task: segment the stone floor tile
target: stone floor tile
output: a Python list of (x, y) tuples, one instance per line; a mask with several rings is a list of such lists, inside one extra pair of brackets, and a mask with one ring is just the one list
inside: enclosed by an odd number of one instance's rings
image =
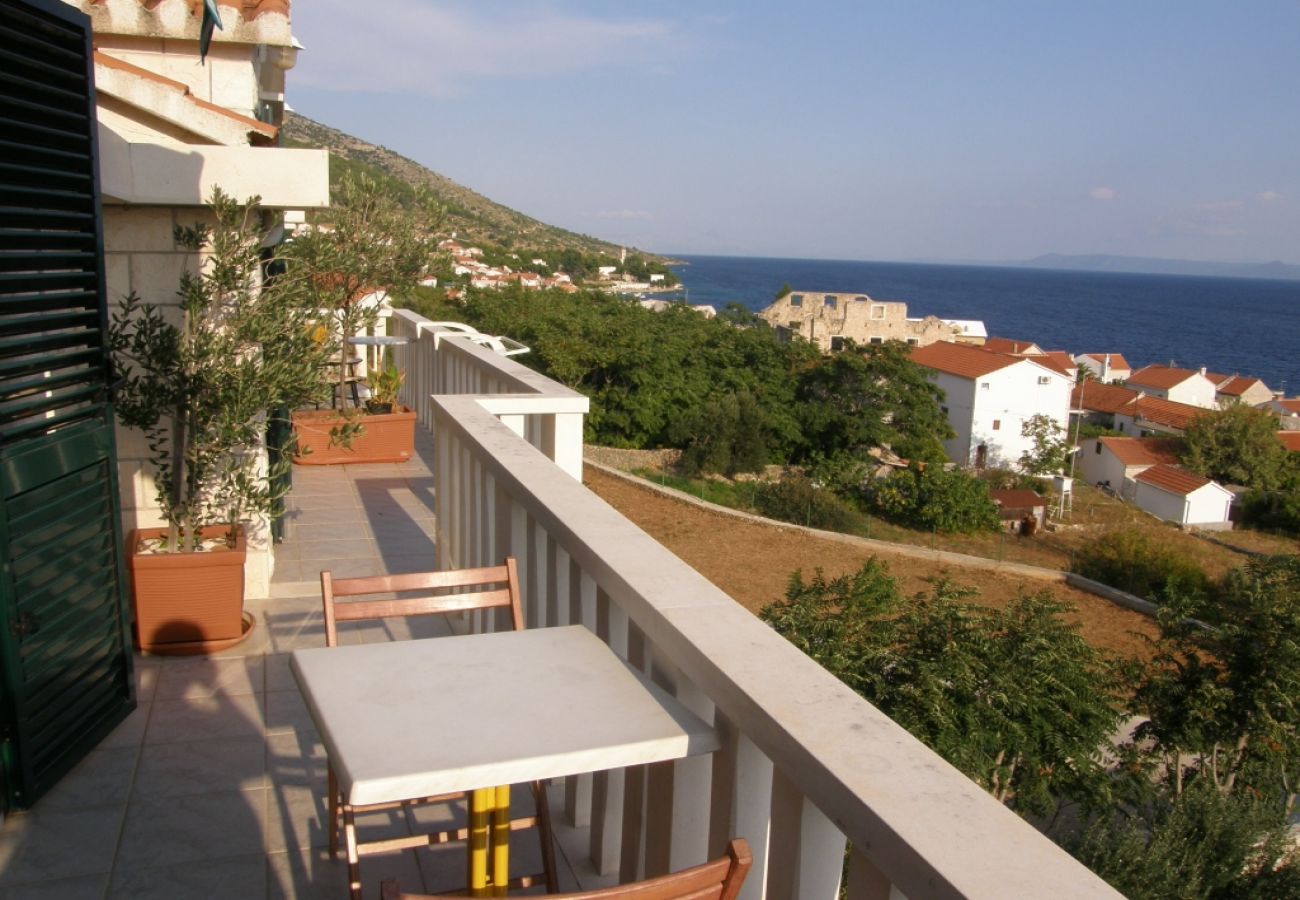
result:
[(152, 703), (146, 702), (138, 702), (136, 709), (103, 740), (98, 744), (98, 749), (112, 749), (126, 747), (139, 747), (143, 741), (152, 709)]
[(311, 526), (318, 526), (331, 524), (364, 523), (364, 517), (358, 514), (358, 505), (354, 502), (346, 505), (341, 505), (337, 507), (324, 507), (292, 511), (287, 517), (291, 533), (296, 535), (300, 529)]
[(135, 797), (170, 797), (219, 792), (234, 792), (265, 787), (265, 750), (261, 737), (254, 739), (229, 740), (217, 739), (197, 742), (146, 744), (141, 754), (134, 787)]
[(288, 732), (293, 732), (313, 737), (316, 733), (315, 725), (301, 696), (297, 691), (284, 691), (266, 694), (265, 731), (267, 735)]
[(328, 568), (335, 578), (356, 578), (384, 574), (380, 561), (375, 556), (366, 558), (348, 558), (331, 560)]
[(368, 537), (352, 537), (344, 539), (317, 540), (305, 539), (299, 542), (299, 550), (304, 570), (311, 564), (318, 564), (322, 567), (329, 567), (330, 562), (341, 557), (373, 557), (376, 553), (376, 543)]
[(123, 806), (109, 805), (66, 810), (40, 810), (8, 816), (0, 830), (0, 887), (102, 874), (111, 870), (123, 820)]
[(355, 496), (351, 491), (346, 491), (323, 493), (315, 493), (292, 491), (286, 501), (286, 508), (293, 510), (332, 509), (358, 506)]
[[(267, 851), (276, 851), (328, 846), (326, 791), (324, 784), (290, 784), (276, 785), (269, 790), (267, 816)], [(367, 813), (357, 816), (358, 835), (361, 841), (375, 840), (411, 834), (409, 824), (401, 808)]]
[(263, 695), (245, 694), (241, 695), (205, 697), (155, 702), (146, 737), (146, 744), (160, 743), (206, 741), (224, 739), (260, 740), (263, 734)]
[(77, 810), (88, 806), (126, 804), (141, 752), (137, 745), (115, 748), (105, 748), (101, 745), (89, 753), (45, 795), (40, 799), (38, 808), (42, 812), (54, 810)]
[(29, 883), (0, 889), (0, 900), (103, 900), (109, 879), (108, 873), (94, 875)]
[(297, 583), (304, 580), (302, 567), (300, 561), (296, 559), (281, 558), (277, 557), (271, 580), (273, 584), (282, 583)]
[(283, 613), (268, 611), (266, 615), (268, 623), (267, 635), (269, 652), (281, 653), (299, 649), (325, 646), (325, 636), (323, 614), (319, 608), (311, 613), (299, 613), (295, 612)]
[[(371, 533), (365, 520), (359, 517), (351, 521), (346, 521), (308, 525), (301, 525), (296, 528), (293, 540), (297, 545), (312, 542), (369, 540)], [(350, 555), (342, 551), (334, 555)], [(305, 553), (300, 558), (307, 558)]]
[(166, 866), (263, 853), (267, 789), (175, 796), (136, 797), (129, 807), (117, 856), (116, 870)]
[(265, 692), (286, 691), (298, 691), (298, 686), (290, 667), (291, 653), (273, 653), (265, 657)]
[(163, 664), (156, 693), (156, 700), (168, 700), (256, 693), (264, 689), (263, 660), (260, 655), (224, 659), (202, 658), (170, 658)]
[(156, 657), (146, 657), (136, 653), (133, 663), (134, 674), (136, 685), (136, 694), (137, 702), (148, 702), (153, 700), (160, 672), (161, 659)]
[[(349, 896), (346, 864), (343, 858), (332, 860), (327, 849), (313, 848), (268, 854), (267, 859), (268, 900), (346, 900)], [(425, 891), (419, 866), (412, 850), (399, 854), (386, 854), (367, 857), (360, 862), (361, 882), (366, 897), (377, 897), (381, 880), (392, 877), (398, 879), (403, 890)]]
[(235, 857), (187, 862), (172, 866), (150, 867), (119, 867), (114, 873), (107, 896), (109, 900), (207, 900), (211, 898), (238, 898), (242, 900), (264, 900), (267, 888), (266, 856), (262, 853), (253, 853)]
[(265, 766), (268, 786), (274, 787), (288, 785), (309, 786), (323, 792), (327, 783), (327, 756), (323, 743), (315, 734), (298, 731), (287, 731), (267, 735), (265, 742), (266, 761)]

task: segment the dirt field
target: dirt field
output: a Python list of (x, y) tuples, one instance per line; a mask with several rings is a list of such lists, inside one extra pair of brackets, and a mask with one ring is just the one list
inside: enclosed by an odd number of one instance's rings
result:
[[(791, 572), (799, 568), (809, 574), (819, 567), (832, 577), (856, 570), (874, 552), (780, 527), (753, 523), (696, 507), (590, 468), (583, 477), (587, 486), (741, 604), (754, 611), (782, 597)], [(929, 580), (945, 576), (960, 584), (978, 589), (981, 603), (1000, 606), (1022, 594), (1046, 590), (1075, 606), (1083, 636), (1094, 646), (1127, 656), (1146, 656), (1146, 646), (1136, 634), (1156, 635), (1156, 628), (1150, 619), (1068, 586), (971, 569), (945, 567), (904, 556), (881, 553), (906, 594), (927, 590)]]

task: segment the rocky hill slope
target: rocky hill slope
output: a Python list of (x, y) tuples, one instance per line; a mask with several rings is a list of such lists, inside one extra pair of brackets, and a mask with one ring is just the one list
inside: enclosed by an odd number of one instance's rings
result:
[(290, 111), (285, 117), (284, 138), (287, 145), (323, 148), (331, 152), (331, 183), (347, 172), (364, 173), (381, 180), (392, 179), (400, 190), (422, 185), (427, 187), (435, 199), (445, 207), (447, 216), (445, 230), (468, 242), (484, 242), (500, 246), (547, 250), (573, 248), (585, 253), (617, 256), (620, 248), (614, 244), (549, 225), (495, 202), (404, 156)]

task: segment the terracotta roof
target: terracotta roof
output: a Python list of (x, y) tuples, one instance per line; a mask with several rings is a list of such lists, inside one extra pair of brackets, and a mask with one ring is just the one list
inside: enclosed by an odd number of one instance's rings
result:
[(988, 337), (983, 346), (992, 352), (1005, 353), (1016, 355), (1037, 354), (1038, 349), (1033, 342), (997, 337)]
[(1072, 393), (1071, 408), (1113, 414), (1120, 411), (1137, 398), (1138, 392), (1121, 386), (1104, 384), (1091, 380), (1087, 380), (1076, 385)]
[(1065, 351), (1056, 350), (1047, 351), (1043, 354), (1029, 357), (1039, 364), (1052, 368), (1073, 379), (1077, 374), (1078, 368), (1070, 354)]
[(1022, 362), (1022, 358), (1004, 355), (972, 345), (941, 341), (922, 347), (912, 347), (911, 359), (921, 366), (965, 378), (977, 378)]
[(1149, 365), (1132, 373), (1126, 380), (1126, 384), (1165, 390), (1174, 387), (1199, 374), (1195, 371), (1167, 366)]
[(1181, 446), (1181, 440), (1164, 437), (1153, 437), (1143, 438), (1106, 436), (1099, 438), (1099, 442), (1126, 466), (1169, 464), (1177, 463)]
[(1291, 452), (1300, 453), (1300, 431), (1279, 431), (1278, 438), (1285, 447)]
[(274, 142), (278, 134), (278, 128), (248, 116), (237, 113), (216, 104), (195, 97), (186, 85), (145, 68), (137, 66), (111, 56), (95, 48), (93, 55), (95, 65), (122, 72), (128, 75), (155, 83), (179, 94), (184, 99), (196, 107), (221, 116), (243, 126), (249, 133), (250, 139), (262, 144)]
[(1136, 420), (1143, 420), (1176, 428), (1180, 430), (1185, 429), (1196, 416), (1206, 413), (1206, 409), (1191, 405), (1149, 396), (1141, 396), (1133, 401), (1129, 406), (1119, 411), (1124, 414), (1133, 416)]
[(1289, 399), (1283, 399), (1275, 401), (1281, 408), (1292, 415), (1300, 415), (1300, 398), (1291, 398)]
[(1007, 490), (990, 490), (989, 495), (993, 502), (1004, 510), (1015, 509), (1026, 509), (1045, 506), (1047, 500), (1034, 491), (1025, 489), (1009, 489)]
[(1175, 495), (1186, 496), (1213, 482), (1209, 479), (1173, 465), (1161, 464), (1151, 467), (1136, 476), (1134, 480), (1146, 483)]
[(1256, 384), (1262, 385), (1261, 379), (1242, 376), (1233, 376), (1222, 382), (1216, 381), (1217, 387), (1217, 392), (1229, 396), (1240, 396)]
[[(289, 16), (291, 0), (217, 0), (219, 6), (238, 10), (243, 21), (252, 21), (264, 13), (278, 13), (286, 17)], [(191, 13), (195, 17), (202, 16), (203, 0), (186, 0)], [(137, 0), (140, 6), (148, 10), (153, 9), (165, 0)], [(90, 0), (91, 5), (107, 5), (108, 0)]]
[[(1110, 365), (1112, 369), (1126, 369), (1131, 370), (1131, 366), (1125, 358), (1121, 354), (1115, 353), (1110, 353)], [(1079, 355), (1083, 357), (1096, 361), (1099, 365), (1105, 362), (1106, 353), (1088, 353)]]

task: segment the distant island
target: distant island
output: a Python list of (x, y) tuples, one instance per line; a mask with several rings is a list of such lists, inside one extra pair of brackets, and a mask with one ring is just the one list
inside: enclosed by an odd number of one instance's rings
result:
[(1002, 265), (1027, 268), (1147, 274), (1292, 280), (1300, 280), (1300, 266), (1277, 261), (1262, 263), (1240, 262), (1210, 262), (1097, 254), (1085, 255), (1069, 255), (1050, 253), (1030, 260), (998, 263)]

